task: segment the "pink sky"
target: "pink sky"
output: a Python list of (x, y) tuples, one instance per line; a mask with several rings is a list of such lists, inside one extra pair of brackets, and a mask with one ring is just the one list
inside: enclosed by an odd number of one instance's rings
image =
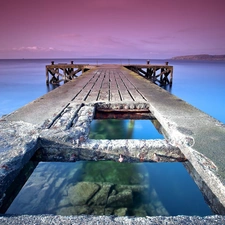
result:
[(0, 58), (81, 58), (85, 57), (114, 58), (137, 58), (164, 59), (179, 55), (200, 54), (225, 54), (225, 0), (114, 0), (112, 1), (106, 0), (1, 0), (0, 26), (1, 30), (0, 37)]

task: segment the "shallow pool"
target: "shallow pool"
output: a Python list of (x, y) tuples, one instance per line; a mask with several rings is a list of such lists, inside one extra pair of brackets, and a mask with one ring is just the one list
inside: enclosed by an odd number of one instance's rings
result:
[(158, 216), (193, 215), (204, 216), (213, 214), (204, 200), (202, 194), (186, 170), (182, 163), (122, 163), (110, 161), (100, 161), (96, 162), (86, 161), (81, 161), (72, 163), (48, 162), (40, 162), (5, 214), (44, 214), (67, 215), (79, 215), (83, 214), (96, 215), (135, 216)]
[[(89, 138), (94, 139), (162, 139), (164, 138), (162, 134), (157, 130), (157, 124), (155, 119), (154, 121), (148, 120), (130, 120), (112, 119), (108, 119), (106, 120), (93, 120), (91, 124), (91, 129), (90, 133)], [(155, 125), (153, 124), (155, 121)]]

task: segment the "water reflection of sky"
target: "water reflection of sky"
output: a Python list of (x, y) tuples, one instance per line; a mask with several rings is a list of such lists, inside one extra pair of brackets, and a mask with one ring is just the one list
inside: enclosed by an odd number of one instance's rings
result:
[(120, 120), (112, 119), (110, 120), (96, 120), (92, 121), (91, 126), (91, 131), (89, 137), (91, 139), (161, 139), (164, 137), (157, 130), (153, 124), (150, 120)]

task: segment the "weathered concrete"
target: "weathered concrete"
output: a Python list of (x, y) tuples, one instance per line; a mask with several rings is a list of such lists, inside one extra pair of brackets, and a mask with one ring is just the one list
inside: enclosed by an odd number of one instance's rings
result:
[[(83, 105), (83, 107), (77, 105), (69, 110), (65, 110), (64, 114), (53, 123), (49, 129), (44, 129), (40, 134), (40, 144), (42, 147), (37, 153), (39, 160), (50, 161), (65, 161), (88, 160), (118, 160), (119, 155), (123, 155), (125, 161), (131, 162), (140, 161), (152, 161), (156, 162), (163, 161), (184, 161), (186, 160), (178, 148), (174, 147), (164, 140), (91, 140), (88, 138), (90, 125), (93, 119), (96, 107), (106, 107), (110, 108), (121, 107), (123, 106), (116, 104), (105, 105), (96, 103), (98, 104), (89, 106)], [(77, 106), (80, 110), (74, 110)], [(125, 106), (129, 108), (129, 104)]]
[[(193, 168), (199, 175), (204, 183), (208, 185), (213, 194), (223, 206), (223, 208), (213, 209), (218, 213), (225, 214), (225, 172), (224, 156), (225, 136), (225, 125), (199, 110), (178, 98), (159, 88), (154, 86), (154, 92), (151, 92), (147, 98), (149, 99), (149, 108), (152, 113), (157, 119), (165, 130), (167, 134), (166, 136), (173, 145), (179, 148), (191, 164)], [(199, 181), (195, 182), (199, 184)], [(210, 201), (214, 201), (212, 198)]]
[[(38, 149), (41, 156), (35, 155), (46, 160), (73, 161), (80, 159), (96, 160), (103, 159), (110, 159), (117, 160), (121, 153), (126, 161), (134, 161), (143, 160), (150, 161), (179, 160), (183, 161), (187, 159), (190, 164), (187, 168), (202, 191), (207, 197), (214, 211), (219, 214), (225, 214), (225, 168), (224, 157), (225, 135), (225, 125), (216, 120), (140, 76), (124, 68), (112, 67), (113, 73), (119, 73), (120, 78), (125, 77), (127, 87), (123, 87), (126, 92), (121, 100), (112, 102), (107, 100), (98, 101), (94, 100), (88, 102), (80, 96), (80, 89), (87, 91), (87, 80), (91, 81), (90, 85), (96, 84), (90, 77), (99, 76), (111, 68), (104, 66), (99, 73), (97, 69), (88, 71), (74, 81), (69, 82), (0, 120), (0, 154), (1, 158), (0, 177), (0, 198), (4, 198), (4, 192), (22, 167)], [(151, 114), (158, 120), (166, 140), (144, 140), (140, 141), (130, 140), (113, 141), (105, 140), (91, 141), (88, 137), (89, 129), (96, 107), (116, 109), (149, 109)], [(165, 217), (149, 218), (125, 218), (126, 222), (138, 221), (142, 223), (163, 223), (174, 224), (178, 223), (197, 224), (213, 224), (224, 223), (224, 217), (213, 216), (204, 218), (194, 217)], [(18, 217), (1, 217), (2, 224), (12, 221), (39, 221), (56, 220), (68, 223), (67, 219), (79, 222), (81, 217), (73, 217), (69, 218), (49, 216), (32, 217), (20, 216)], [(121, 218), (97, 217), (82, 217), (82, 223), (86, 218), (90, 223), (90, 218), (94, 221), (99, 219), (105, 223), (123, 222)], [(92, 98), (96, 92), (92, 92), (89, 97)], [(133, 101), (128, 101), (131, 97)], [(85, 85), (86, 89), (82, 89)]]
[(30, 159), (34, 155), (33, 159), (41, 161), (64, 161), (71, 162), (79, 160), (111, 160), (118, 161), (120, 155), (124, 157), (124, 162), (137, 162), (150, 161), (154, 162), (167, 161), (185, 161), (186, 159), (177, 147), (174, 147), (165, 140), (90, 140), (88, 137), (90, 129), (90, 125), (93, 119), (96, 105), (89, 105), (70, 103), (67, 107), (52, 119), (45, 120), (42, 125), (34, 125), (30, 123), (21, 121), (12, 121), (5, 117), (0, 120), (0, 143), (1, 149), (0, 154), (1, 158), (0, 177), (0, 204), (4, 197), (4, 193), (18, 174), (21, 169)]
[(181, 225), (179, 224), (186, 225), (212, 225), (225, 224), (225, 217), (216, 215), (214, 216), (201, 217), (193, 216), (177, 216), (165, 217), (161, 216), (153, 217), (139, 217), (135, 218), (125, 217), (100, 216), (64, 216), (42, 215), (35, 215), (37, 216), (31, 215), (32, 216), (26, 215), (17, 216), (11, 215), (6, 216), (0, 216), (0, 221), (1, 225), (9, 225), (16, 224), (31, 225), (35, 224), (44, 225), (53, 225), (51, 224), (60, 225), (58, 224), (69, 225), (75, 224), (90, 225), (94, 224), (105, 225), (121, 224), (138, 225), (144, 224), (155, 225)]
[(67, 143), (62, 143), (62, 142), (44, 139), (41, 139), (39, 143), (42, 147), (36, 152), (34, 159), (40, 161), (50, 161), (71, 162), (79, 160), (111, 160), (118, 161), (120, 155), (122, 155), (124, 162), (182, 162), (186, 161), (186, 159), (179, 149), (169, 144), (164, 140), (88, 140), (78, 145)]

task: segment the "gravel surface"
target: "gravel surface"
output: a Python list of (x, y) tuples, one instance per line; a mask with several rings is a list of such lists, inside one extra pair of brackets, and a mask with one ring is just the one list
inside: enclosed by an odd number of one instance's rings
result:
[(92, 225), (96, 224), (98, 225), (105, 224), (103, 225), (120, 224), (139, 225), (144, 224), (142, 225), (151, 224), (158, 225), (162, 224), (171, 225), (177, 224), (182, 225), (211, 225), (225, 224), (225, 216), (218, 216), (196, 217), (183, 216), (167, 217), (157, 216), (159, 217), (138, 217), (134, 218), (130, 217), (119, 217), (97, 216), (71, 216), (65, 217), (61, 216), (41, 215), (36, 216), (30, 215), (32, 216), (26, 215), (19, 216), (0, 216), (0, 225), (10, 225), (14, 224), (27, 225), (48, 225), (52, 224), (57, 225), (70, 225), (74, 224), (79, 225)]

